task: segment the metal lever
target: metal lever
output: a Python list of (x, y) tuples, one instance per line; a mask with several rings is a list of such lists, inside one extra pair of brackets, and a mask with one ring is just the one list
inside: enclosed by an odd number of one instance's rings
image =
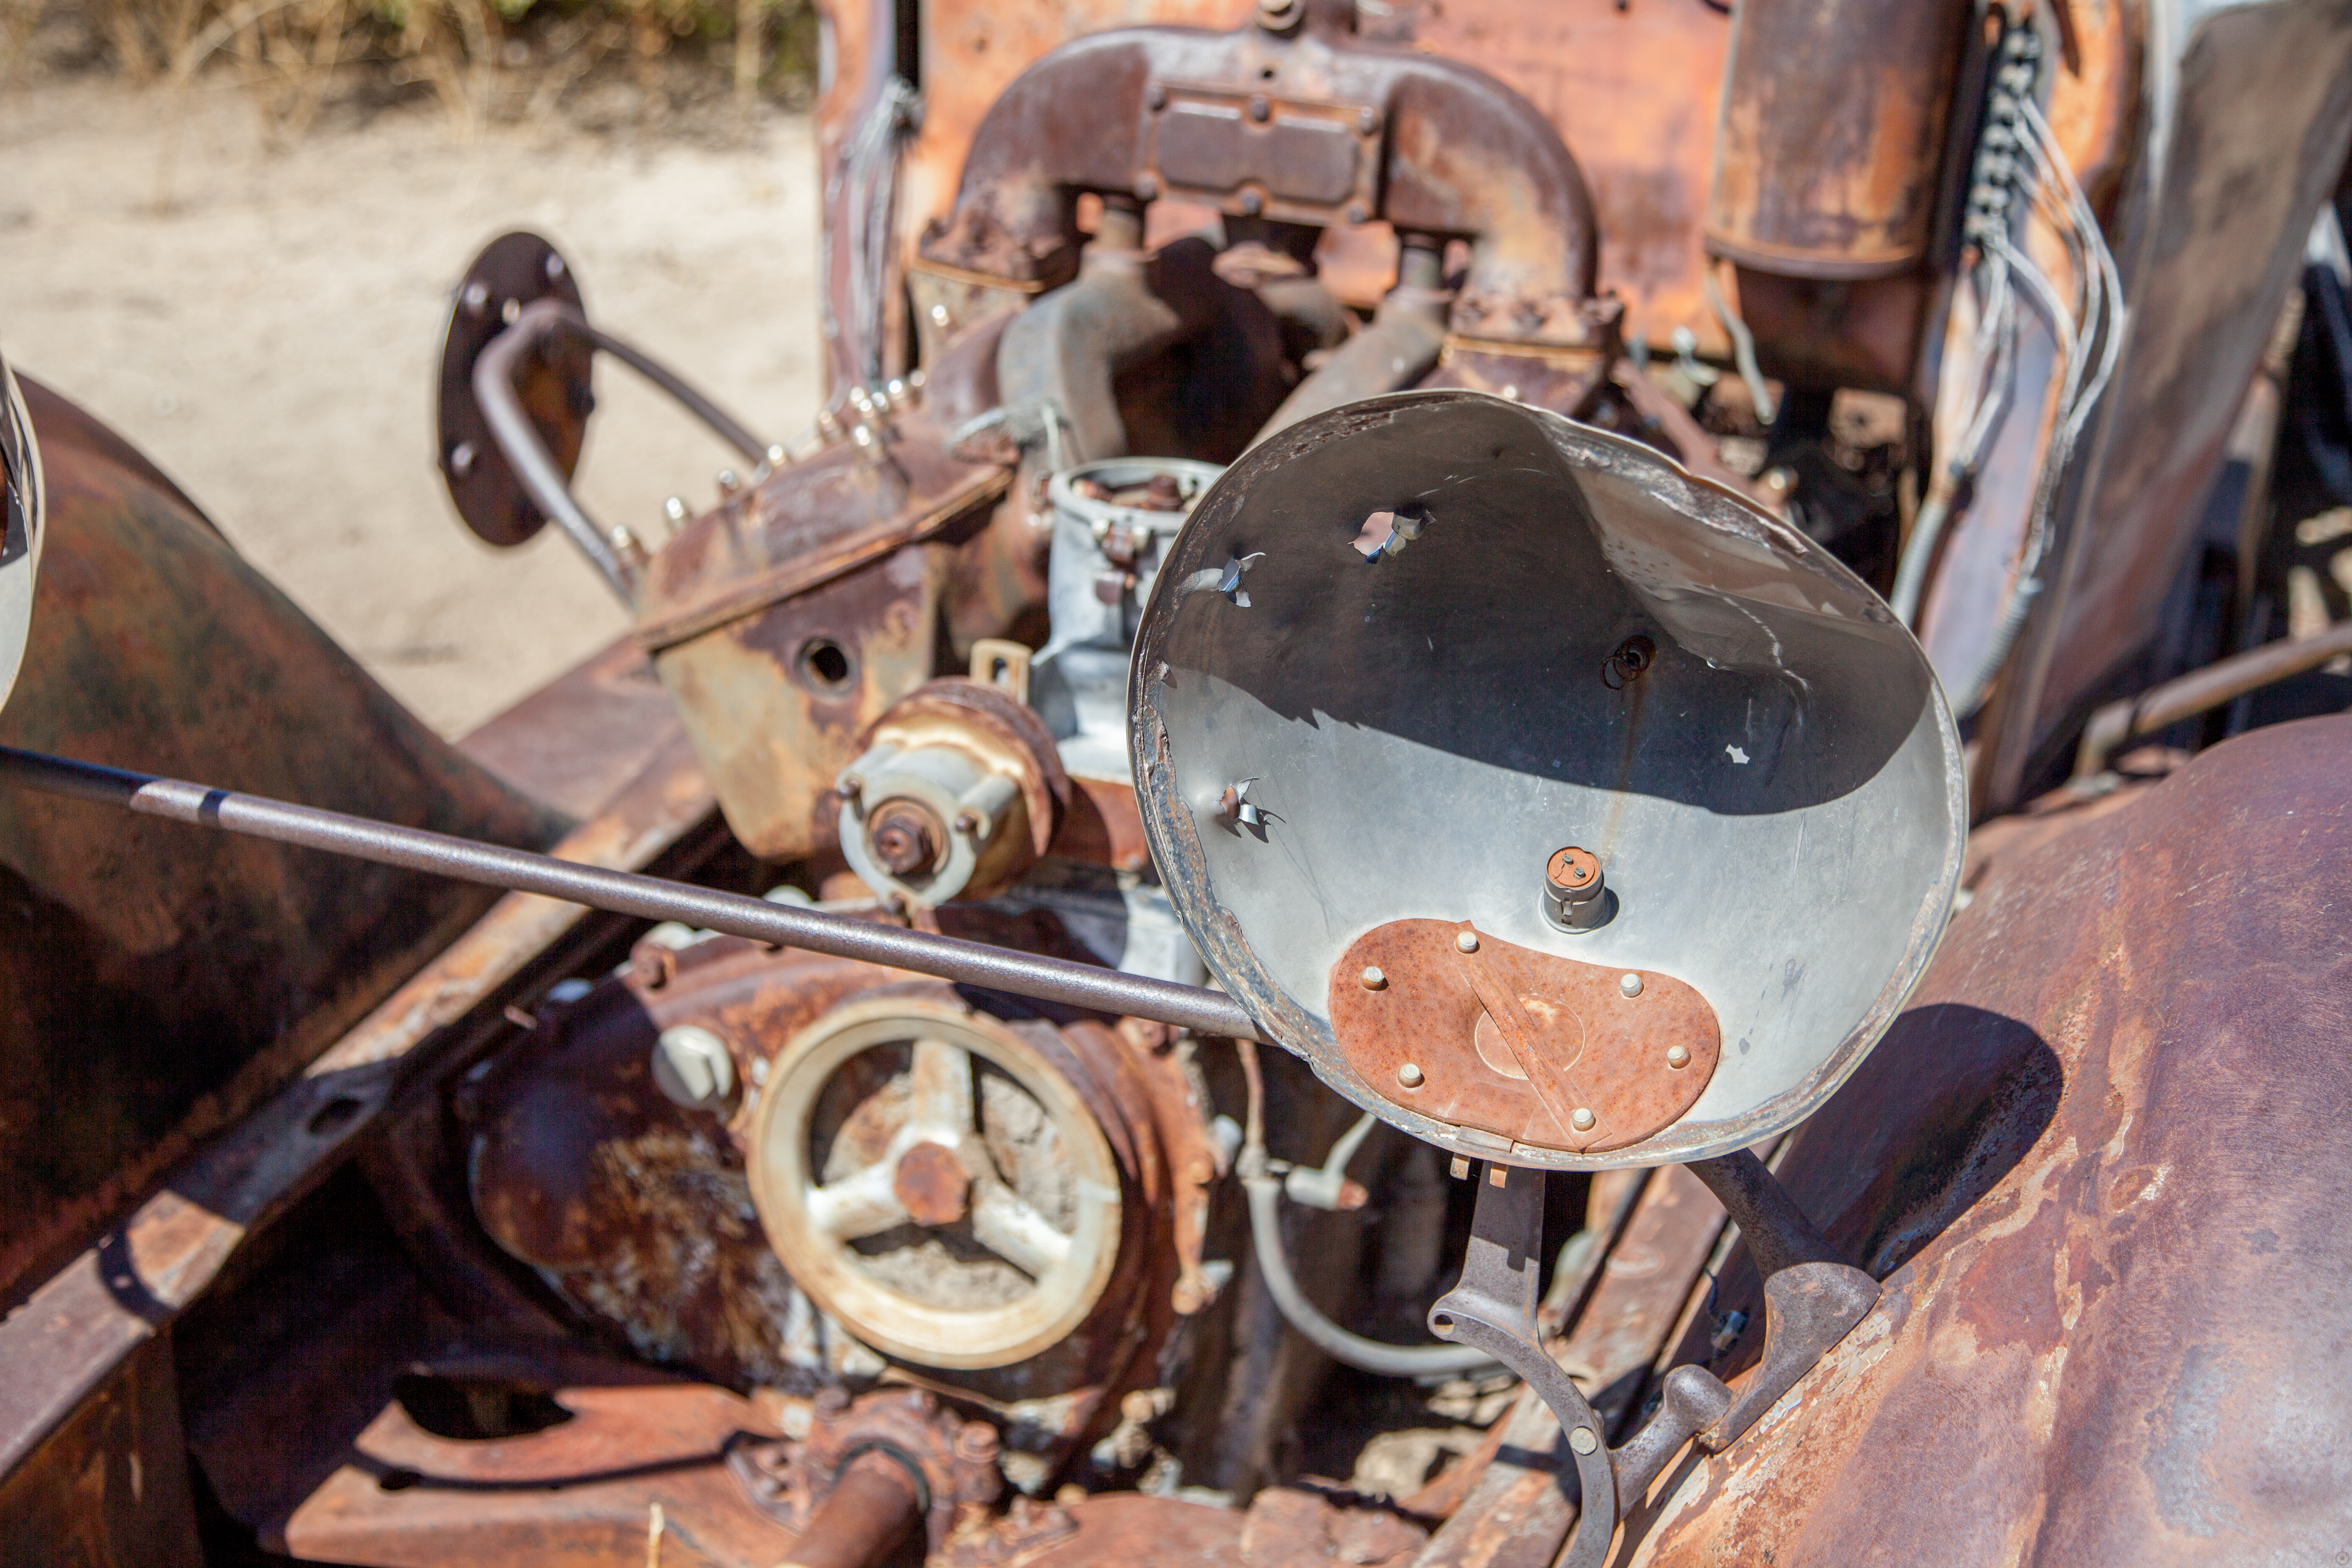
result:
[(1528, 1383), (1559, 1422), (1575, 1462), (1580, 1493), (1580, 1516), (1556, 1568), (1598, 1568), (1606, 1560), (1621, 1515), (1635, 1504), (1689, 1442), (1712, 1454), (1727, 1447), (1792, 1387), (1870, 1310), (1881, 1290), (1871, 1276), (1843, 1262), (1756, 1156), (1744, 1152), (1690, 1166), (1736, 1221), (1765, 1281), (1768, 1337), (1763, 1360), (1738, 1394), (1704, 1368), (1685, 1364), (1666, 1375), (1659, 1410), (1624, 1446), (1612, 1450), (1591, 1405), (1538, 1342), (1534, 1318), (1542, 1241), (1544, 1173), (1491, 1165), (1481, 1184), (1461, 1280), (1430, 1310), (1429, 1325), (1438, 1337), (1484, 1351)]

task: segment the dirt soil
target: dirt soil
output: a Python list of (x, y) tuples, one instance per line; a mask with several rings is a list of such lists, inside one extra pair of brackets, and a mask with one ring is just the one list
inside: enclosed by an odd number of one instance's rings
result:
[[(282, 152), (265, 149), (256, 112), (236, 88), (198, 86), (178, 111), (169, 92), (84, 77), (0, 89), (0, 342), (15, 365), (92, 410), (148, 453), (207, 510), (234, 542), (402, 700), (444, 734), (461, 734), (625, 629), (622, 607), (554, 529), (512, 552), (482, 545), (458, 521), (434, 466), (432, 397), (447, 292), (481, 244), (515, 226), (547, 234), (570, 259), (593, 320), (656, 353), (768, 438), (799, 440), (814, 414), (819, 384), (814, 278), (817, 198), (814, 138), (806, 118), (771, 110), (740, 144), (601, 137), (567, 125), (497, 129), (468, 142), (429, 104), (319, 127)], [(591, 515), (658, 541), (665, 497), (709, 505), (717, 469), (740, 460), (623, 367), (602, 363), (578, 491)]]

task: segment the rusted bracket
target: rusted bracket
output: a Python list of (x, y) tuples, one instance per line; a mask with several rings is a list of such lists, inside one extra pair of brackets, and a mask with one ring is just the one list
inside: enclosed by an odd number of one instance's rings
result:
[(1481, 1349), (1528, 1382), (1559, 1422), (1576, 1464), (1582, 1500), (1577, 1524), (1555, 1568), (1599, 1568), (1606, 1560), (1621, 1514), (1635, 1505), (1688, 1443), (1719, 1453), (1765, 1414), (1859, 1322), (1879, 1298), (1880, 1287), (1868, 1274), (1843, 1261), (1754, 1154), (1742, 1152), (1690, 1165), (1738, 1224), (1765, 1281), (1768, 1339), (1762, 1363), (1738, 1394), (1701, 1366), (1679, 1366), (1665, 1377), (1660, 1409), (1622, 1447), (1606, 1448), (1601, 1422), (1580, 1390), (1539, 1343), (1533, 1316), (1542, 1239), (1544, 1173), (1490, 1165), (1479, 1192), (1461, 1281), (1432, 1308), (1429, 1322), (1438, 1337)]

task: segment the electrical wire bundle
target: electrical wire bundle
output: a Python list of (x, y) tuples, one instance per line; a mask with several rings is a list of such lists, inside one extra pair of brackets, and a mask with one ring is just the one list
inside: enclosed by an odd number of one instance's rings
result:
[[(1984, 654), (1964, 687), (1951, 693), (1956, 712), (1964, 719), (1977, 709), (2009, 656), (2040, 591), (2057, 495), (2082, 430), (2108, 385), (2120, 353), (2126, 316), (2119, 272), (2086, 198), (2035, 99), (2043, 47), (2032, 25), (2018, 20), (2004, 33), (1974, 164), (1962, 237), (1970, 253), (1966, 279), (1977, 306), (1976, 358), (1982, 370), (1963, 430), (1921, 510), (1898, 570), (1893, 605), (1906, 623), (1915, 625), (1926, 578), (1941, 534), (2013, 398), (2020, 301), (2029, 301), (2048, 321), (2062, 363), (2049, 440), (2034, 489), (2018, 569)], [(2076, 285), (2069, 300), (2016, 241), (2022, 224), (2036, 216), (2048, 225), (2063, 245)]]
[[(883, 379), (887, 312), (904, 142), (920, 122), (919, 94), (903, 78), (893, 75), (853, 134), (825, 193), (827, 208), (845, 215), (841, 225), (848, 247), (847, 284), (859, 384), (878, 385)], [(833, 226), (827, 226), (820, 254), (820, 293), (826, 338), (836, 339), (844, 327), (833, 315), (830, 287)]]

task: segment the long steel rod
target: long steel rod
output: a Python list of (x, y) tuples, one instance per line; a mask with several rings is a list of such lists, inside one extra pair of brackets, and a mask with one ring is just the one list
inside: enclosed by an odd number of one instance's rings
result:
[(530, 892), (648, 920), (669, 920), (761, 942), (911, 971), (958, 983), (1107, 1013), (1147, 1018), (1212, 1036), (1261, 1038), (1247, 1011), (1223, 993), (634, 874), (604, 869), (436, 833), (41, 754), (0, 747), (0, 779), (41, 792), (121, 806), (141, 813), (507, 889)]

